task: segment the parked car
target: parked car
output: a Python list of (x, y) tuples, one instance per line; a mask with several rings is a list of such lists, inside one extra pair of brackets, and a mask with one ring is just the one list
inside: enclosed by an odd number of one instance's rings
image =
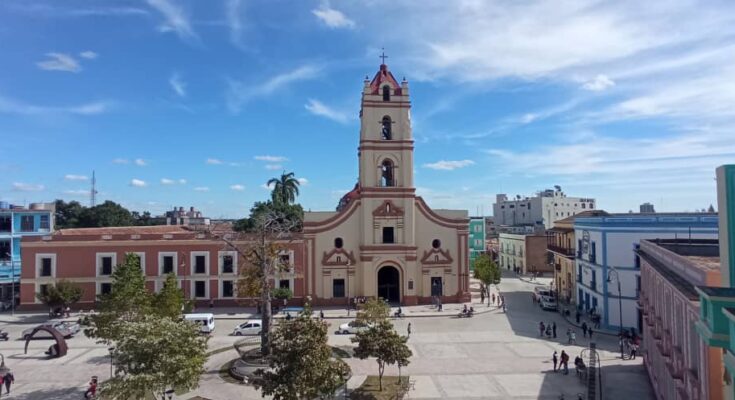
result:
[(541, 296), (539, 303), (541, 308), (544, 310), (556, 310), (558, 309), (558, 305), (555, 298), (551, 296)]
[[(52, 323), (42, 324), (38, 326), (49, 326), (54, 328), (62, 334), (66, 338), (71, 338), (80, 331), (80, 326), (78, 323), (64, 322), (56, 322)], [(30, 328), (22, 331), (22, 337), (24, 340), (28, 338), (35, 328)], [(43, 331), (34, 336), (36, 338), (51, 338), (50, 334)]]
[(239, 325), (235, 327), (232, 334), (236, 336), (251, 335), (257, 335), (261, 334), (261, 320), (248, 320), (248, 321)]
[(360, 324), (356, 321), (350, 321), (350, 322), (342, 324), (339, 327), (338, 333), (347, 334), (354, 334), (368, 329), (367, 325)]

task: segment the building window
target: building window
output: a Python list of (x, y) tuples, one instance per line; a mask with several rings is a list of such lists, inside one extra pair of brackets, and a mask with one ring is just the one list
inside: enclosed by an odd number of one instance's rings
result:
[(194, 258), (194, 273), (199, 274), (205, 274), (206, 272), (206, 259), (204, 255), (196, 255)]
[(589, 209), (593, 209), (594, 207), (593, 203), (589, 203)]
[(439, 249), (441, 246), (441, 241), (438, 239), (434, 239), (432, 242), (432, 247), (435, 249)]
[(105, 257), (101, 257), (101, 268), (100, 275), (111, 275), (112, 273), (112, 269), (113, 265), (112, 258), (111, 256), (103, 256)]
[(290, 286), (290, 280), (288, 279), (282, 279), (280, 280), (279, 281), (279, 288), (291, 289)]
[(338, 249), (341, 249), (343, 246), (343, 239), (339, 237), (334, 239), (334, 247)]
[(194, 284), (194, 289), (195, 297), (199, 298), (203, 298), (206, 297), (206, 282), (204, 281), (195, 281)]
[(23, 215), (25, 216), (21, 216), (21, 232), (30, 232), (34, 231), (34, 220), (33, 216), (27, 216)]
[(100, 286), (100, 294), (104, 294), (103, 295), (111, 293), (112, 288), (112, 284), (110, 283), (101, 283)]
[(163, 269), (162, 274), (167, 274), (174, 273), (174, 257), (172, 256), (163, 256)]
[(390, 244), (394, 243), (394, 228), (392, 227), (383, 227), (382, 234), (383, 243)]
[(50, 228), (50, 216), (48, 215), (41, 215), (40, 218), (40, 229), (49, 230)]
[(390, 86), (388, 85), (386, 85), (382, 87), (382, 91), (383, 101), (390, 101)]
[(40, 293), (44, 296), (48, 294), (48, 284), (43, 284), (39, 286), (39, 293)]
[(51, 277), (52, 275), (52, 259), (50, 258), (45, 257), (41, 259), (41, 267), (40, 276), (43, 277)]
[(581, 203), (581, 208), (584, 209), (586, 208), (586, 203)]
[(389, 116), (384, 116), (382, 120), (381, 136), (383, 140), (392, 140), (392, 133), (391, 120)]
[(381, 167), (381, 186), (386, 187), (391, 187), (395, 186), (394, 175), (394, 166), (391, 160), (386, 159), (382, 162)]
[(336, 298), (344, 298), (345, 296), (345, 280), (343, 279), (334, 279), (333, 282), (333, 297)]
[(233, 281), (228, 280), (226, 281), (222, 281), (222, 297), (225, 298), (230, 298), (234, 297), (234, 288)]
[(290, 265), (291, 265), (290, 258), (290, 254), (286, 253), (284, 254), (280, 254), (279, 257), (279, 262), (281, 266), (287, 269), (289, 269)]
[(222, 273), (233, 273), (234, 271), (233, 255), (225, 255), (223, 256), (222, 257), (222, 262), (223, 264), (222, 269)]
[(1, 217), (0, 215), (0, 232), (10, 232), (12, 227), (12, 224), (10, 216), (6, 215), (2, 215)]
[(528, 210), (531, 210), (531, 203), (527, 203)]
[(12, 257), (11, 242), (10, 240), (3, 240), (1, 241), (0, 242), (0, 261), (10, 261)]

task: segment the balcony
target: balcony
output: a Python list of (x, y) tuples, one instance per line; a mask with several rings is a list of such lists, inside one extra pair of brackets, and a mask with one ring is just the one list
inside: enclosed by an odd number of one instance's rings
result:
[(556, 271), (559, 271), (560, 273), (561, 269), (561, 264), (557, 263), (554, 266)]
[[(575, 253), (574, 249), (562, 247), (550, 244), (547, 247), (548, 250), (561, 255), (568, 257), (573, 257)], [(578, 255), (579, 257), (579, 253), (578, 251)]]
[(595, 253), (591, 253), (590, 255), (589, 253), (589, 262), (595, 264), (596, 262), (596, 255)]

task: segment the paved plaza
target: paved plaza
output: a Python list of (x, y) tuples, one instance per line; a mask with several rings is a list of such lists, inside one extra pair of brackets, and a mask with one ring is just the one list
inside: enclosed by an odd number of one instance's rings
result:
[[(394, 321), (397, 330), (405, 335), (409, 321), (413, 325), (409, 345), (413, 353), (410, 365), (403, 369), (403, 374), (410, 375), (413, 386), (408, 398), (419, 399), (557, 399), (564, 393), (566, 399), (576, 399), (576, 394), (585, 392), (585, 388), (572, 367), (568, 376), (552, 370), (551, 355), (555, 351), (565, 350), (573, 360), (589, 343), (577, 328), (577, 345), (567, 345), (565, 333), (569, 326), (558, 313), (542, 311), (532, 303), (530, 293), (534, 285), (513, 277), (505, 277), (500, 287), (508, 306), (506, 314), (494, 307), (484, 307), (483, 312), (470, 319), (452, 318), (454, 306), (442, 316), (431, 318), (422, 317), (430, 308), (422, 306), (411, 310), (412, 316)], [(47, 360), (43, 354), (51, 341), (33, 341), (26, 356), (23, 352), (24, 342), (18, 339), (22, 330), (39, 322), (40, 316), (11, 319), (5, 315), (0, 317), (0, 327), (10, 332), (11, 340), (0, 344), (6, 363), (14, 372), (17, 381), (11, 397), (17, 399), (80, 399), (90, 375), (98, 375), (103, 379), (110, 375), (110, 360), (107, 348), (81, 336), (69, 340), (70, 353), (62, 359)], [(595, 338), (602, 360), (603, 399), (654, 399), (641, 359), (620, 361), (616, 337), (599, 334)], [(207, 372), (202, 376), (199, 389), (177, 398), (188, 399), (200, 396), (211, 399), (261, 399), (261, 394), (248, 385), (225, 383), (217, 372), (223, 364), (237, 356), (234, 349), (212, 355), (206, 365)], [(217, 320), (217, 332), (209, 342), (210, 349), (227, 348), (237, 339), (227, 335), (241, 319), (231, 315)], [(377, 374), (377, 365), (374, 360), (347, 358), (354, 374), (347, 387), (354, 390), (367, 375)], [(557, 323), (557, 339), (539, 339), (538, 322)], [(351, 346), (350, 335), (330, 334), (330, 344), (340, 347)], [(334, 327), (348, 320), (344, 318), (331, 318), (327, 321)], [(327, 316), (340, 317), (344, 310), (329, 310)], [(387, 367), (386, 375), (397, 374), (397, 368)]]

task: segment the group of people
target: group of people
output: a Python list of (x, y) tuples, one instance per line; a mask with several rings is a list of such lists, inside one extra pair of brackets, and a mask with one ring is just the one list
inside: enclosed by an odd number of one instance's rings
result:
[(481, 303), (484, 304), (487, 297), (487, 306), (496, 305), (500, 308), (502, 308), (504, 313), (506, 310), (505, 302), (504, 300), (504, 296), (500, 294), (490, 293), (488, 289), (487, 292), (484, 286), (483, 286), (480, 293), (481, 299)]
[(640, 338), (636, 334), (632, 334), (625, 330), (624, 334), (619, 336), (620, 344), (623, 348), (625, 353), (627, 353), (630, 360), (635, 359), (639, 349), (640, 342)]
[(474, 308), (472, 307), (468, 307), (465, 303), (462, 310), (462, 311), (459, 316), (462, 317), (472, 317), (474, 314)]
[(583, 322), (581, 326), (582, 328), (583, 333), (583, 337), (588, 337), (591, 339), (592, 339), (593, 333), (593, 328), (589, 326), (588, 326), (586, 322)]
[(546, 324), (542, 321), (539, 324), (539, 336), (544, 338), (544, 334), (547, 338), (555, 338), (557, 337), (556, 328), (556, 324), (557, 323), (553, 322)]
[[(568, 374), (568, 366), (569, 356), (563, 349), (559, 358), (557, 351), (554, 351), (552, 358), (554, 372), (561, 371), (563, 370), (563, 374), (566, 375)], [(578, 376), (582, 376), (582, 375), (586, 369), (583, 359), (579, 356), (576, 356), (574, 362), (575, 369)]]

